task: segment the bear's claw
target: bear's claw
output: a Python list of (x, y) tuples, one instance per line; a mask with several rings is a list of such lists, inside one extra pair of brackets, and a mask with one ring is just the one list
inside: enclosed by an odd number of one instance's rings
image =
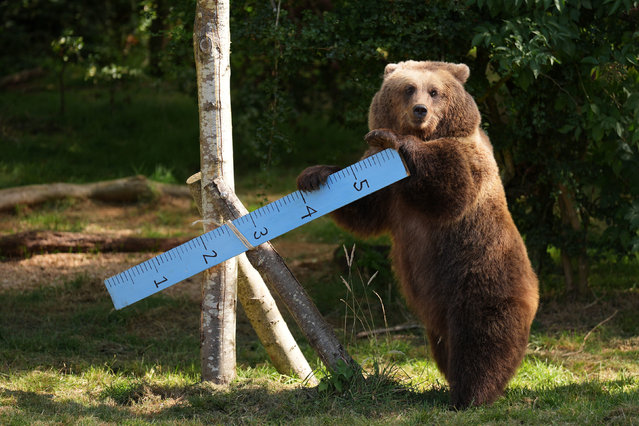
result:
[(392, 130), (386, 129), (375, 129), (366, 134), (364, 138), (367, 143), (372, 147), (376, 147), (384, 149), (389, 148), (397, 149), (399, 143), (398, 136)]
[(313, 191), (318, 189), (328, 178), (332, 174), (340, 170), (340, 168), (336, 166), (316, 165), (318, 166), (312, 166), (307, 168), (301, 172), (297, 179), (297, 189), (303, 191)]

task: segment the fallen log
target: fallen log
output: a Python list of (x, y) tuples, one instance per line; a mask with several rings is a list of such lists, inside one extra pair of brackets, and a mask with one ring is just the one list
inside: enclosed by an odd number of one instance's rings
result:
[(0, 258), (18, 258), (40, 253), (71, 252), (154, 252), (165, 251), (185, 242), (189, 238), (149, 238), (125, 236), (112, 236), (101, 234), (95, 234), (49, 231), (28, 231), (0, 237)]
[(190, 193), (187, 186), (164, 184), (151, 181), (143, 176), (139, 175), (120, 179), (84, 184), (57, 183), (22, 186), (0, 190), (0, 211), (13, 209), (18, 205), (32, 205), (39, 204), (49, 201), (68, 198), (85, 198), (102, 201), (113, 202), (134, 202), (139, 200), (152, 198), (157, 195), (164, 195), (190, 198)]
[(16, 86), (20, 85), (29, 81), (33, 79), (38, 78), (45, 75), (45, 71), (40, 67), (36, 67), (38, 68), (33, 68), (14, 73), (1, 78), (0, 81), (0, 88)]

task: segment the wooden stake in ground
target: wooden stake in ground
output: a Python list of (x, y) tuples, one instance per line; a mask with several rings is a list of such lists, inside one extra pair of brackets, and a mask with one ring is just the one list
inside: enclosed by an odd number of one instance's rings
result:
[[(233, 188), (234, 184), (233, 169), (231, 109), (230, 100), (230, 60), (229, 0), (197, 0), (194, 28), (194, 53), (196, 65), (200, 131), (200, 145), (202, 180), (204, 185), (211, 183), (216, 177), (224, 176), (225, 181)], [(202, 379), (219, 384), (228, 384), (235, 376), (236, 293), (237, 289), (237, 261), (232, 259), (204, 272), (202, 288), (201, 348)], [(209, 194), (203, 194), (202, 204), (205, 233), (212, 229), (221, 221)]]
[[(269, 286), (275, 289), (295, 320), (311, 346), (315, 349), (323, 363), (333, 372), (338, 371), (341, 361), (355, 370), (361, 371), (359, 365), (353, 360), (339, 341), (330, 326), (324, 319), (303, 288), (270, 243), (266, 242), (246, 252), (247, 257), (251, 263), (260, 273)], [(218, 178), (211, 184), (203, 187), (203, 193), (208, 192), (211, 198), (217, 205), (218, 210), (230, 221), (248, 213), (233, 191), (222, 179)]]

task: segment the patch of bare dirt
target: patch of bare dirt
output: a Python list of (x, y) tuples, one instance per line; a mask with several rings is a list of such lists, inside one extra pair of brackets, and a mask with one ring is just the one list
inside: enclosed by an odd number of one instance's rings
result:
[[(82, 200), (53, 203), (12, 213), (0, 213), (0, 235), (37, 229), (70, 230), (119, 236), (143, 236), (170, 237), (178, 235), (195, 237), (201, 233), (201, 225), (197, 223), (198, 215), (192, 203), (184, 199), (168, 197), (163, 197), (152, 202), (131, 204), (112, 204)], [(8, 289), (28, 290), (42, 286), (57, 286), (80, 278), (101, 281), (160, 253), (51, 253), (32, 256), (28, 258), (0, 261), (0, 291)], [(332, 244), (321, 244), (278, 239), (274, 244), (279, 253), (286, 259), (293, 272), (302, 280), (324, 268), (331, 259), (336, 246)], [(197, 275), (164, 291), (169, 294), (182, 294), (199, 301), (201, 277)]]
[(83, 277), (90, 279), (102, 279), (117, 273), (126, 268), (147, 259), (151, 256), (146, 253), (129, 253), (85, 254), (59, 253), (38, 255), (25, 259), (0, 262), (0, 289), (8, 289), (12, 288), (24, 290), (42, 286), (55, 286)]
[[(11, 289), (27, 290), (44, 286), (51, 286), (60, 285), (81, 278), (101, 281), (150, 258), (160, 253), (57, 253), (36, 255), (29, 258), (0, 262), (0, 290)], [(289, 242), (283, 241), (276, 245), (279, 253), (285, 257), (291, 254), (292, 260), (288, 264), (296, 275), (305, 276), (323, 266), (325, 261), (329, 261), (335, 246), (328, 244), (320, 244)], [(170, 294), (187, 292), (194, 297), (199, 297), (201, 279), (199, 274), (179, 284), (164, 290)]]

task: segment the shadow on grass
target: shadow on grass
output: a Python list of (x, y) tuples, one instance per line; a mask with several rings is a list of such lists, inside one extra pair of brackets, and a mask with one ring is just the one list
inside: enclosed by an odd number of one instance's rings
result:
[(102, 403), (95, 405), (85, 405), (81, 403), (69, 400), (58, 400), (54, 394), (19, 390), (11, 390), (0, 388), (0, 398), (10, 403), (4, 403), (5, 409), (0, 412), (0, 419), (8, 420), (13, 424), (32, 424), (38, 422), (46, 423), (51, 422), (74, 422), (85, 420), (89, 418), (98, 418), (104, 421), (131, 418), (132, 412), (126, 407), (109, 405)]
[(9, 390), (0, 388), (0, 398), (14, 402), (6, 405), (14, 407), (14, 412), (0, 412), (0, 417), (14, 421), (38, 422), (95, 420), (113, 422), (135, 419), (144, 421), (222, 423), (306, 423), (310, 421), (325, 423), (332, 421), (366, 423), (376, 421), (385, 421), (406, 423), (504, 420), (524, 422), (539, 419), (597, 422), (617, 422), (639, 418), (639, 392), (622, 390), (625, 384), (621, 381), (595, 382), (568, 385), (537, 391), (528, 390), (508, 394), (491, 407), (477, 407), (462, 411), (450, 410), (447, 405), (447, 392), (438, 390), (416, 393), (398, 384), (392, 388), (392, 395), (383, 395), (333, 394), (305, 388), (273, 389), (272, 384), (257, 380), (246, 381), (241, 380), (234, 383), (227, 389), (205, 384), (184, 387), (143, 385), (131, 391), (130, 398), (117, 402), (109, 397), (90, 398), (84, 403), (58, 397), (51, 393)]
[(286, 389), (276, 389), (264, 380), (239, 380), (226, 389), (212, 385), (200, 384), (185, 387), (142, 385), (131, 389), (126, 398), (122, 393), (117, 401), (110, 396), (89, 397), (83, 402), (67, 399), (50, 392), (25, 391), (0, 388), (0, 399), (9, 402), (6, 406), (13, 407), (13, 412), (0, 412), (0, 420), (9, 413), (11, 421), (40, 422), (97, 419), (101, 421), (116, 422), (134, 418), (152, 421), (173, 421), (194, 420), (206, 423), (253, 422), (293, 422), (316, 418), (327, 418), (376, 419), (411, 411), (418, 411), (426, 408), (446, 410), (446, 397), (444, 392), (415, 393), (398, 384), (390, 390), (393, 394), (365, 395), (321, 393), (315, 388), (290, 387)]

